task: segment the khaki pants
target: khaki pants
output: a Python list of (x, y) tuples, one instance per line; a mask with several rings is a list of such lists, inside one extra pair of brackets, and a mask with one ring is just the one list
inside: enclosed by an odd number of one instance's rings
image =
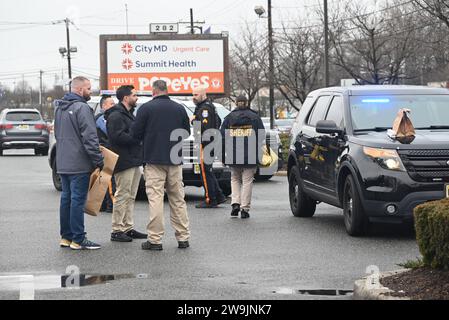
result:
[(144, 170), (146, 185), (146, 192), (148, 197), (149, 205), (150, 222), (147, 227), (149, 241), (154, 244), (160, 244), (164, 231), (164, 185), (167, 193), (170, 207), (170, 222), (175, 231), (175, 236), (178, 241), (186, 241), (190, 238), (189, 221), (185, 199), (184, 186), (182, 180), (182, 166), (154, 165), (147, 164)]
[(139, 185), (141, 174), (139, 167), (134, 167), (115, 174), (114, 176), (116, 184), (115, 201), (113, 206), (112, 221), (112, 232), (126, 232), (131, 230), (134, 226), (133, 215), (135, 200)]
[(258, 168), (254, 167), (247, 168), (243, 167), (231, 167), (231, 178), (232, 200), (232, 204), (240, 204), (241, 209), (249, 211), (251, 206), (251, 201), (254, 176)]

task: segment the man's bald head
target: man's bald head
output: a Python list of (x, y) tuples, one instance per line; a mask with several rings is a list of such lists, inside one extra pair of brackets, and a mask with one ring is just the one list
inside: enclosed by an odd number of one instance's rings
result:
[(193, 96), (193, 102), (198, 105), (199, 104), (207, 99), (206, 87), (202, 86), (197, 86), (199, 87), (195, 87), (192, 92)]
[(89, 101), (91, 96), (91, 85), (90, 80), (84, 77), (80, 76), (74, 78), (71, 82), (71, 91), (76, 94), (77, 94), (82, 97), (87, 101)]

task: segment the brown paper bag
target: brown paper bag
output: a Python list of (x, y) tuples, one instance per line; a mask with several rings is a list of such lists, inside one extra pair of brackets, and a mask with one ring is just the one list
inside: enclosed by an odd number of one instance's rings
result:
[(413, 125), (409, 117), (408, 118), (408, 113), (410, 113), (410, 109), (400, 109), (398, 112), (397, 116), (394, 121), (392, 129), (395, 133), (396, 137), (396, 139), (401, 138), (410, 138), (415, 136), (415, 130)]
[(85, 213), (94, 216), (98, 216), (100, 211), (101, 205), (103, 201), (113, 174), (113, 172), (119, 156), (110, 150), (104, 147), (100, 147), (102, 153), (104, 158), (104, 166), (102, 170), (97, 169), (91, 174), (88, 194), (87, 199), (84, 210)]

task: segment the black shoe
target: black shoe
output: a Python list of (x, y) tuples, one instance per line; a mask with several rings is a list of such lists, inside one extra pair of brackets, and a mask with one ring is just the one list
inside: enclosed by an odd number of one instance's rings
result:
[(246, 219), (250, 217), (249, 212), (245, 211), (246, 210), (241, 210), (241, 219)]
[(156, 250), (158, 251), (163, 250), (162, 244), (154, 244), (148, 241), (142, 243), (142, 249), (145, 250)]
[(206, 201), (202, 201), (204, 202), (201, 202), (194, 207), (203, 209), (212, 208), (217, 208), (217, 206), (218, 206), (216, 201), (212, 201), (209, 203), (206, 202)]
[(111, 234), (111, 241), (122, 242), (132, 242), (133, 239), (123, 232), (114, 232), (112, 233)]
[(238, 215), (240, 211), (240, 205), (238, 204), (232, 204), (231, 218), (232, 217), (238, 217)]
[(178, 241), (178, 248), (183, 249), (190, 247), (189, 246), (189, 242), (187, 241)]
[(86, 237), (80, 244), (73, 242), (73, 240), (69, 247), (73, 250), (94, 250), (101, 249), (101, 245), (100, 245), (88, 240)]
[(147, 234), (144, 234), (137, 231), (133, 229), (130, 230), (126, 232), (126, 234), (129, 237), (133, 239), (147, 239)]
[(217, 199), (217, 203), (218, 205), (226, 202), (227, 201), (227, 197), (223, 194), (222, 194), (218, 196)]

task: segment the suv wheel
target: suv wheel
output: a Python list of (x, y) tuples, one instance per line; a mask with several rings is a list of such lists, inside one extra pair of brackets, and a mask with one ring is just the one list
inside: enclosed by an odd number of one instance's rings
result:
[(348, 175), (345, 182), (343, 192), (343, 207), (344, 221), (347, 233), (352, 236), (361, 236), (366, 233), (368, 224), (365, 215), (360, 198), (358, 190), (353, 177), (350, 175)]
[(3, 156), (3, 150), (0, 146), (0, 156)]
[(62, 191), (62, 184), (61, 179), (59, 175), (60, 174), (57, 174), (55, 161), (53, 161), (52, 170), (52, 178), (55, 189), (59, 191)]
[(311, 198), (303, 192), (300, 182), (301, 180), (300, 175), (296, 167), (292, 167), (289, 178), (289, 194), (291, 210), (294, 216), (299, 217), (311, 217), (314, 215), (316, 208), (316, 201)]

